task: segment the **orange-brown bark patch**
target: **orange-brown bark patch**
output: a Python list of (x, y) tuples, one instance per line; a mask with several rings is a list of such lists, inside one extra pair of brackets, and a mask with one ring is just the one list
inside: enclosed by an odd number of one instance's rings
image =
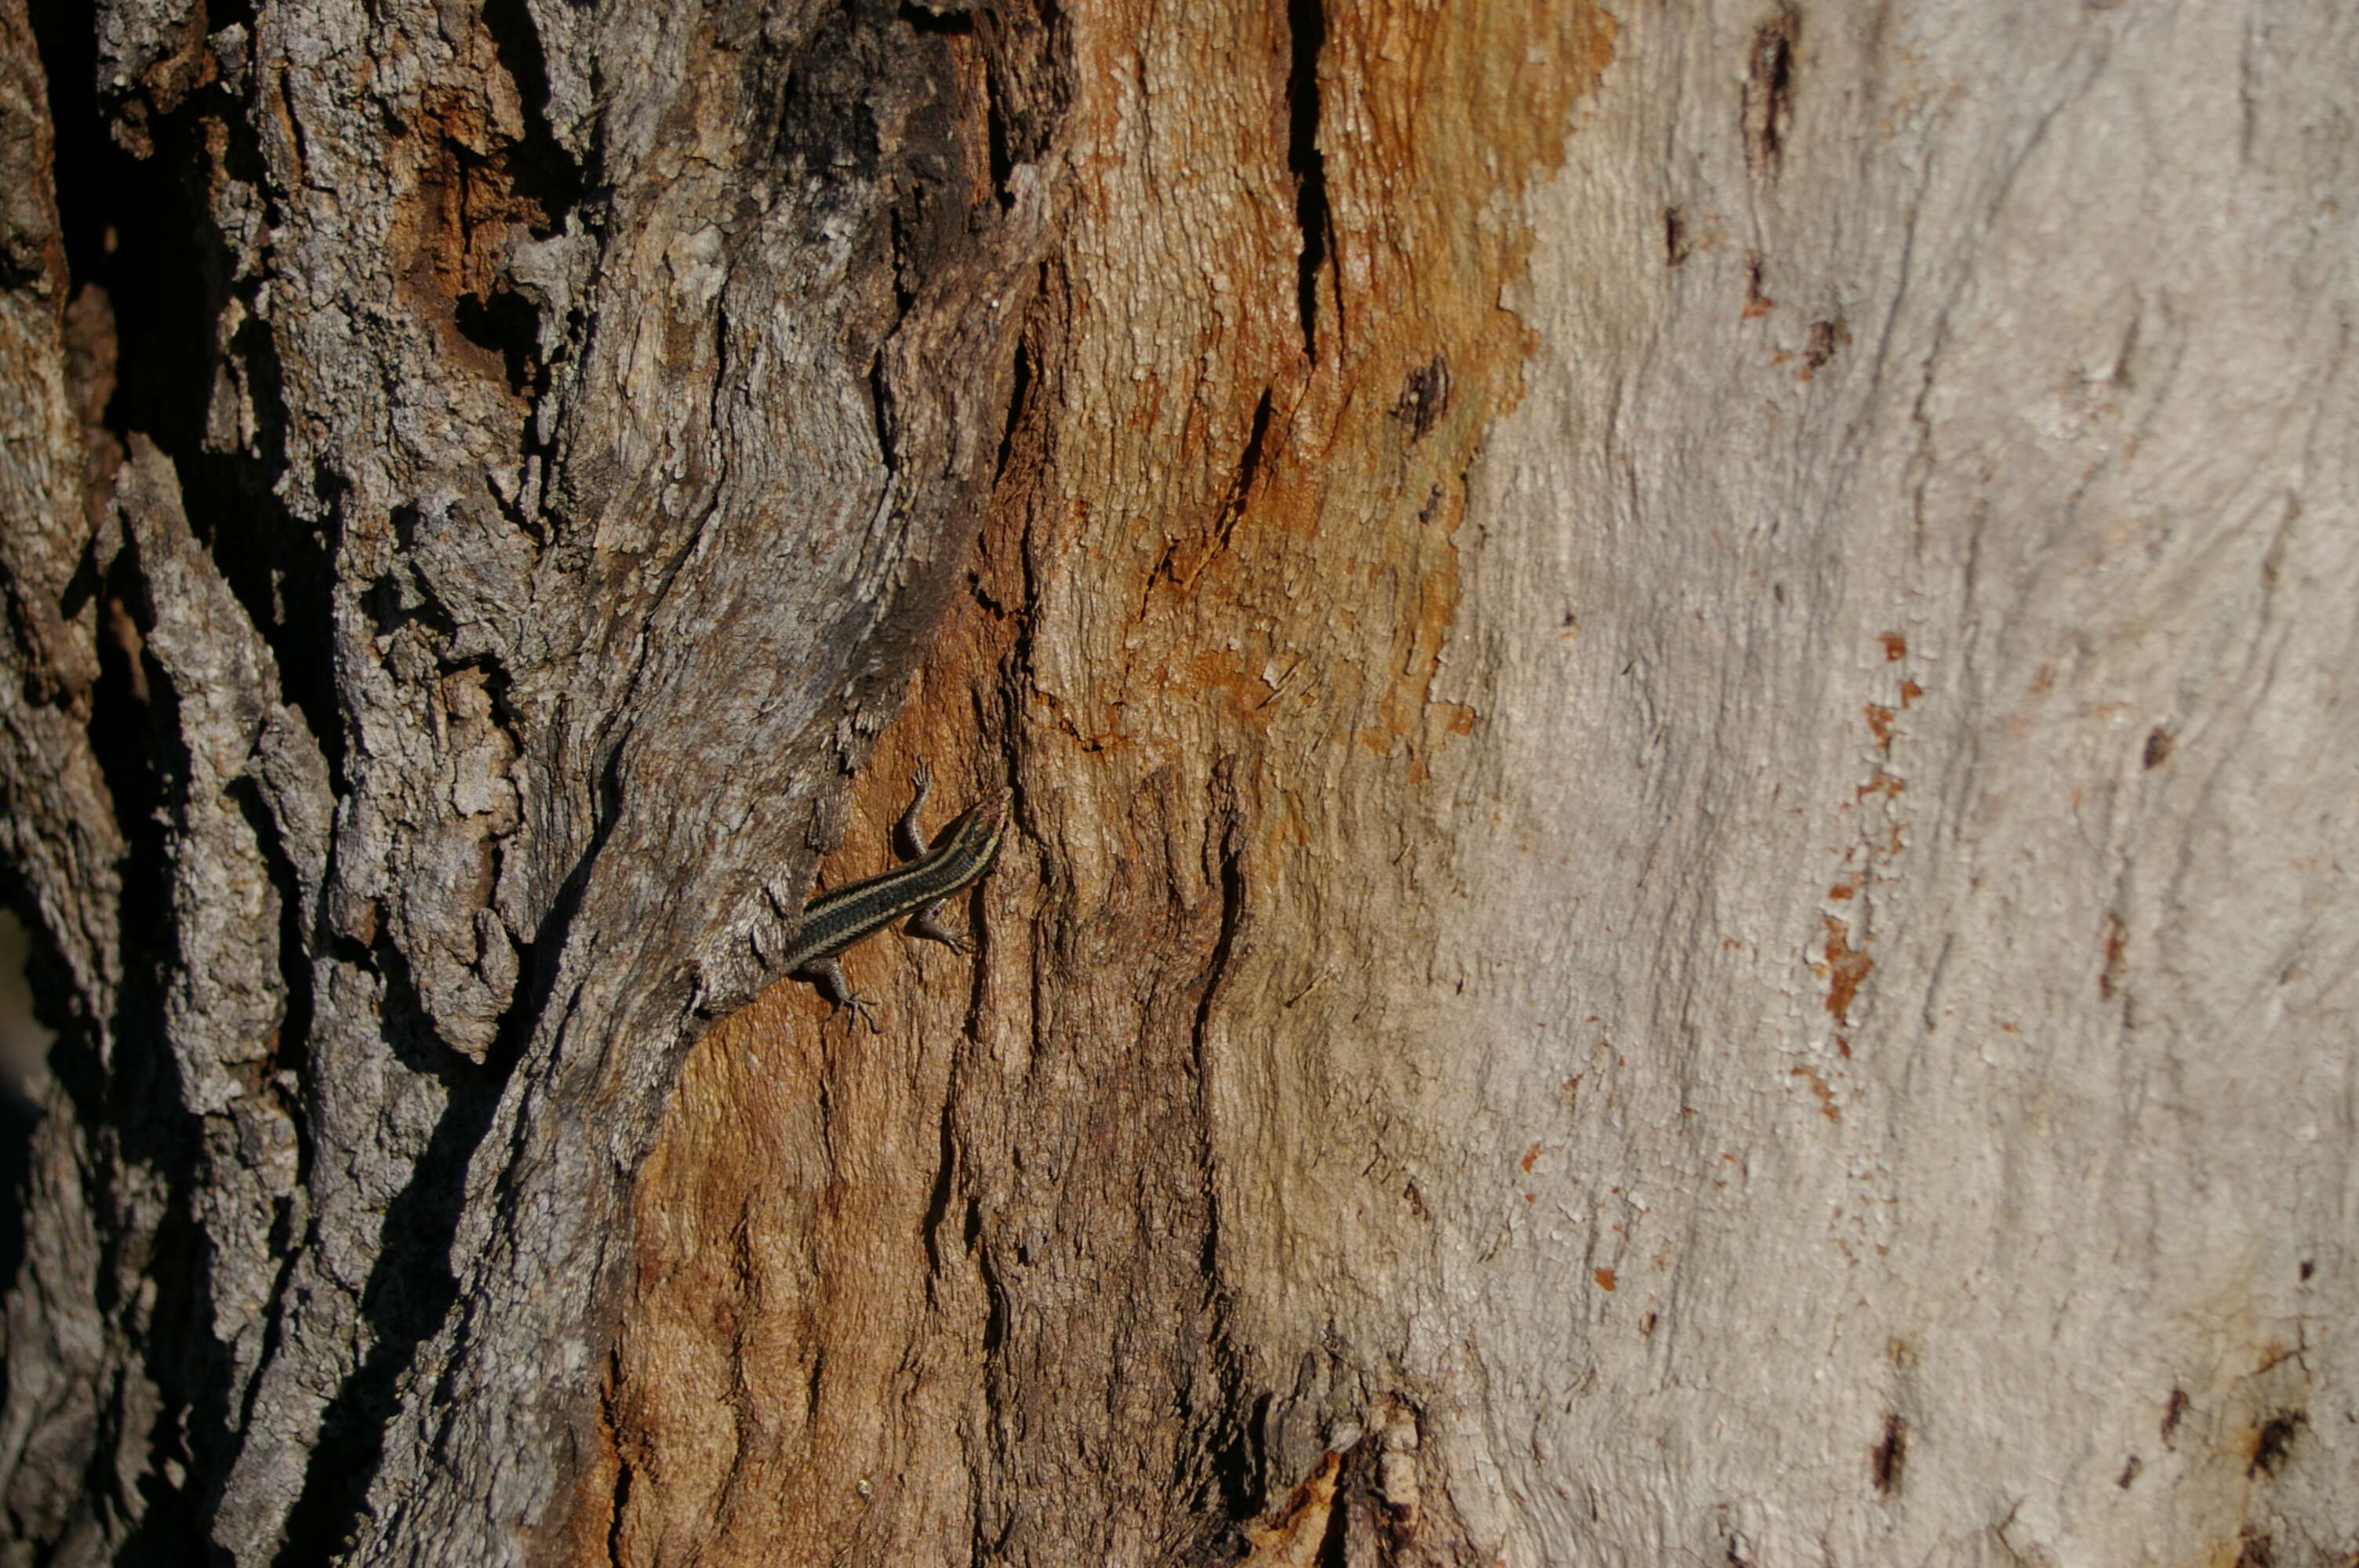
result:
[(2117, 914), (2109, 911), (2104, 919), (2104, 962), (2098, 977), (2098, 986), (2101, 999), (2112, 999), (2119, 987), (2125, 968), (2126, 930), (2125, 924)]
[(1896, 710), (1892, 708), (1875, 704), (1867, 704), (1864, 709), (1868, 725), (1880, 751), (1889, 752), (1893, 734), (1892, 725)]
[[(1531, 251), (1516, 201), (1561, 162), (1573, 105), (1613, 57), (1614, 21), (1587, 3), (1332, 8), (1306, 84), (1283, 6), (1215, 3), (1060, 13), (1074, 100), (1058, 127), (1065, 224), (1026, 319), (1026, 397), (1006, 431), (996, 502), (973, 539), (969, 584), (853, 793), (843, 875), (873, 871), (916, 759), (936, 764), (937, 820), (990, 781), (1016, 782), (1018, 829), (973, 906), (987, 913), (973, 959), (881, 938), (846, 960), (886, 1009), (883, 1036), (853, 1035), (805, 985), (784, 984), (715, 1028), (690, 1058), (640, 1191), (636, 1292), (625, 1318), (615, 1401), (620, 1461), (665, 1482), (632, 1490), (616, 1533), (626, 1562), (940, 1561), (972, 1550), (976, 1488), (1023, 1498), (1006, 1554), (1046, 1560), (1021, 1530), (1169, 1530), (1216, 1490), (1154, 1487), (1198, 1458), (1220, 1411), (1205, 1271), (1246, 1227), (1211, 1233), (1209, 1079), (1320, 1048), (1373, 955), (1424, 950), (1396, 821), (1450, 742), (1478, 731), (1480, 687), (1451, 688), (1467, 479), (1492, 426), (1520, 399), (1530, 335), (1502, 306)], [(1315, 95), (1318, 200), (1300, 145)]]
[(1824, 973), (1829, 987), (1824, 1007), (1843, 1026), (1849, 1027), (1848, 1010), (1875, 963), (1863, 952), (1851, 948), (1848, 943), (1849, 927), (1843, 922), (1830, 915), (1821, 917), (1824, 929)]

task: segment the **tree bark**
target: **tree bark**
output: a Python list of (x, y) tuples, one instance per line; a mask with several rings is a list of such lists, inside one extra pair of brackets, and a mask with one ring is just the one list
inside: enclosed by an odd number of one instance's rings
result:
[[(5, 856), (59, 1041), (31, 1157), (0, 1424), (1, 1562), (1317, 1563), (2353, 1563), (2354, 949), (2354, 577), (2349, 84), (2359, 27), (2323, 5), (346, 5), (0, 4), (0, 328), (20, 373), (0, 387)], [(938, 807), (1012, 785), (1010, 845), (966, 906), (972, 957), (872, 942), (846, 957), (886, 1026), (873, 1038), (778, 969), (810, 886), (875, 871), (911, 773), (931, 765)]]

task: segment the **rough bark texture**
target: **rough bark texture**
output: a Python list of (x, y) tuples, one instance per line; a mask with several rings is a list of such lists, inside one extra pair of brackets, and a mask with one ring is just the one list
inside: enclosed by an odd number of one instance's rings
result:
[[(995, 101), (989, 78), (1033, 62), (888, 6), (258, 5), (230, 19), (171, 0), (42, 12), (64, 172), (54, 208), (42, 80), (19, 0), (9, 5), (9, 330), (32, 373), (9, 389), (10, 810), (12, 863), (53, 953), (66, 1037), (40, 1144), (0, 1447), (16, 1561), (86, 1561), (213, 1544), (235, 1563), (519, 1561), (572, 1466), (610, 1314), (630, 1191), (687, 1042), (768, 977), (855, 769), (953, 582), (1006, 422), (1016, 323), (1041, 232), (1038, 177), (1008, 154), (1040, 129)], [(86, 507), (77, 401), (130, 436), (121, 479)], [(80, 383), (69, 358), (76, 309), (88, 321)]]
[[(170, 0), (37, 11), (48, 99), (18, 0), (0, 0), (0, 328), (24, 373), (0, 386), (5, 849), (63, 1036), (34, 1154), (0, 1427), (8, 1562), (146, 1561), (206, 1537), (238, 1564), (329, 1563), (2336, 1563), (2359, 1561), (2354, 1475), (2354, 825), (2353, 234), (2359, 27), (2324, 5), (1249, 5), (1009, 8), (264, 4), (213, 16)], [(822, 846), (864, 874), (920, 761), (949, 796), (1014, 783), (1018, 834), (969, 907), (976, 954), (853, 953), (887, 1028), (856, 1034), (772, 970)]]

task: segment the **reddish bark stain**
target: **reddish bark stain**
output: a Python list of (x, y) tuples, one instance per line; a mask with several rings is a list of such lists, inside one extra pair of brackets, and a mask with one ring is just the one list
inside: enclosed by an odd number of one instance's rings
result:
[(1848, 925), (1832, 916), (1821, 916), (1825, 933), (1824, 952), (1829, 989), (1824, 1007), (1843, 1026), (1849, 1027), (1848, 1009), (1875, 963), (1862, 952), (1854, 950), (1848, 944)]
[(1887, 662), (1895, 662), (1906, 656), (1907, 644), (1903, 635), (1896, 632), (1888, 632), (1880, 635), (1879, 640), (1883, 646)]
[(1610, 1292), (1616, 1289), (1616, 1281), (1614, 1271), (1608, 1268), (1599, 1268), (1593, 1271), (1593, 1278), (1600, 1288)]
[(1880, 750), (1889, 752), (1892, 738), (1892, 722), (1897, 709), (1884, 705), (1869, 704), (1863, 708), (1866, 720)]
[(1874, 778), (1855, 788), (1854, 796), (1855, 804), (1879, 794), (1891, 797), (1896, 796), (1906, 789), (1905, 780), (1879, 769)]
[(1834, 1090), (1810, 1067), (1798, 1065), (1790, 1070), (1790, 1075), (1806, 1078), (1812, 1092), (1821, 1101), (1820, 1113), (1831, 1121), (1840, 1122), (1840, 1112), (1834, 1102)]

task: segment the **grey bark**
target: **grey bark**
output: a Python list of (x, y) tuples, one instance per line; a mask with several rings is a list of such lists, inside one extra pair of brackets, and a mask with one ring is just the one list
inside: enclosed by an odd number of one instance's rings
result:
[[(201, 6), (145, 0), (42, 14), (50, 61), (93, 78), (51, 83), (66, 140), (107, 131), (52, 197), (45, 82), (20, 1), (9, 6), (9, 321), (25, 374), (8, 394), (8, 854), (49, 952), (62, 1038), (39, 1141), (0, 1434), (11, 1562), (98, 1562), (210, 1538), (233, 1561), (508, 1562), (566, 1475), (571, 1425), (583, 1418), (629, 1188), (682, 1049), (766, 977), (856, 769), (945, 593), (1005, 425), (1012, 339), (1042, 213), (1019, 114), (992, 163), (987, 80), (1028, 65), (886, 6), (266, 5), (209, 34)], [(132, 437), (119, 480), (85, 482), (62, 308), (77, 285), (113, 284)], [(73, 243), (93, 208), (132, 259)]]

